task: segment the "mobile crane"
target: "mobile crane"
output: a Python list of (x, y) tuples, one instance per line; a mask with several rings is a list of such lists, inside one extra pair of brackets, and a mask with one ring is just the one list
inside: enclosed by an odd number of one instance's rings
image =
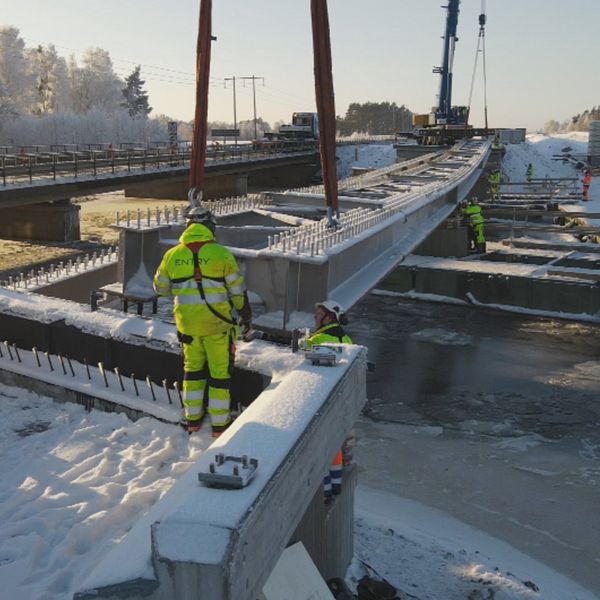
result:
[[(424, 144), (436, 144), (452, 143), (457, 139), (479, 135), (489, 135), (494, 133), (487, 129), (475, 129), (468, 124), (469, 106), (452, 106), (453, 66), (456, 42), (458, 41), (457, 30), (460, 0), (449, 0), (447, 7), (447, 12), (442, 66), (433, 68), (433, 72), (441, 75), (437, 106), (433, 107), (431, 113), (413, 115), (413, 124), (415, 130), (411, 135)], [(483, 11), (479, 18), (480, 28), (480, 37), (487, 18)]]

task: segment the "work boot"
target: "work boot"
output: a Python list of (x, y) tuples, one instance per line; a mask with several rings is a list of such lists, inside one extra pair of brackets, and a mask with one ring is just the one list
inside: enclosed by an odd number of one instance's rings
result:
[(204, 418), (205, 414), (204, 412), (200, 417), (201, 418), (191, 420), (186, 418), (181, 419), (180, 424), (190, 435), (197, 432), (201, 429), (202, 422)]
[(212, 438), (217, 438), (221, 436), (227, 429), (231, 424), (231, 422), (225, 425), (221, 426), (212, 425)]

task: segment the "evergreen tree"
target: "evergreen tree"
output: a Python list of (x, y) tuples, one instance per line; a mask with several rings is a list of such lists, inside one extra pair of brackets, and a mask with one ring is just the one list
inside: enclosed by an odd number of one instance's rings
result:
[(145, 81), (141, 79), (140, 73), (141, 67), (139, 64), (125, 80), (126, 87), (122, 89), (124, 100), (120, 105), (127, 110), (132, 118), (140, 116), (145, 117), (150, 113), (152, 109), (149, 105), (148, 95), (143, 88)]
[(337, 117), (337, 126), (341, 135), (350, 135), (354, 133), (363, 133), (371, 135), (382, 135), (391, 134), (399, 130), (405, 131), (412, 129), (412, 113), (403, 105), (399, 107), (396, 103), (384, 102), (368, 102), (363, 104), (357, 103), (351, 103), (348, 108), (345, 117)]

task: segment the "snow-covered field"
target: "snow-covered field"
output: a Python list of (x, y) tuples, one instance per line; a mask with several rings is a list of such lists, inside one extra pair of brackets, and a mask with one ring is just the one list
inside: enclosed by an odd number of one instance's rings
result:
[(81, 405), (55, 403), (51, 400), (20, 389), (0, 385), (0, 598), (8, 600), (68, 600), (101, 558), (124, 537), (136, 519), (155, 503), (192, 464), (209, 442), (209, 432), (190, 439), (180, 428), (147, 418), (132, 422), (122, 415), (86, 411)]
[(571, 163), (553, 159), (562, 155), (565, 148), (572, 148), (569, 152), (574, 155), (583, 155), (587, 153), (588, 139), (588, 132), (573, 132), (564, 134), (558, 134), (551, 136), (540, 134), (528, 134), (525, 143), (519, 144), (510, 144), (505, 147), (507, 151), (503, 161), (502, 169), (503, 173), (512, 182), (522, 182), (526, 180), (526, 170), (529, 163), (533, 165), (534, 172), (533, 177), (537, 179), (547, 178), (564, 178), (581, 177), (581, 173)]

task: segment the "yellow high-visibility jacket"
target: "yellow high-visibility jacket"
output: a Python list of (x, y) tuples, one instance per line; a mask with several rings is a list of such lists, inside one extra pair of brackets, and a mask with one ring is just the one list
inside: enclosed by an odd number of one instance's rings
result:
[[(166, 252), (154, 276), (154, 288), (157, 294), (163, 296), (174, 296), (174, 313), (178, 331), (193, 336), (204, 336), (223, 333), (233, 326), (225, 320), (234, 321), (233, 306), (238, 311), (242, 310), (246, 302), (245, 283), (234, 256), (227, 248), (215, 242), (214, 234), (204, 225), (195, 223), (186, 228), (179, 240), (180, 244)], [(194, 276), (194, 263), (193, 252), (186, 244), (203, 243), (198, 252), (198, 259), (205, 299), (203, 299)], [(224, 318), (219, 318), (208, 308), (207, 303)]]
[(337, 343), (352, 344), (352, 340), (345, 332), (341, 325), (337, 322), (333, 322), (320, 328), (307, 339), (308, 346), (311, 347), (321, 344), (328, 343)]
[(471, 225), (474, 226), (485, 223), (485, 220), (482, 214), (482, 210), (479, 204), (470, 204), (461, 211), (465, 214), (469, 219)]

